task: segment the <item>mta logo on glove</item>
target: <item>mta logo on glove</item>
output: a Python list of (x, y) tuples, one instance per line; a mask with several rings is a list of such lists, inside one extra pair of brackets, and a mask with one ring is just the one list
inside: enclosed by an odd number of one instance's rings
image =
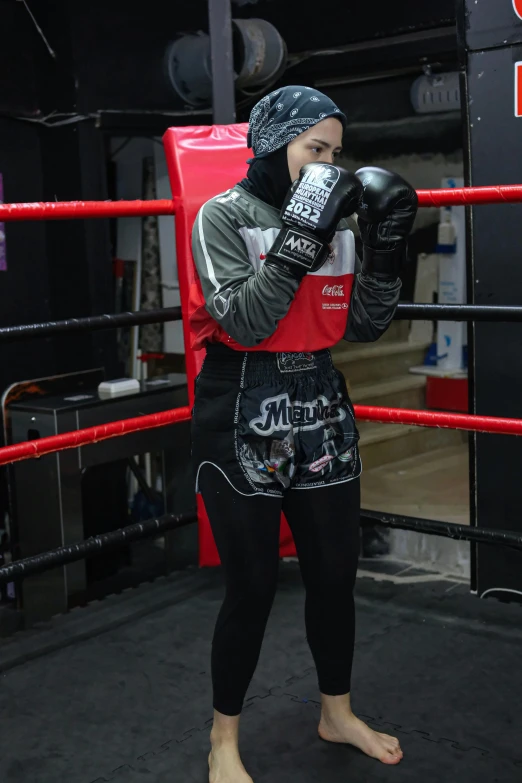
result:
[(285, 234), (282, 239), (281, 247), (279, 251), (279, 256), (293, 263), (299, 264), (309, 270), (313, 268), (317, 261), (323, 249), (323, 245), (318, 241), (313, 240), (310, 236), (295, 229), (287, 229)]

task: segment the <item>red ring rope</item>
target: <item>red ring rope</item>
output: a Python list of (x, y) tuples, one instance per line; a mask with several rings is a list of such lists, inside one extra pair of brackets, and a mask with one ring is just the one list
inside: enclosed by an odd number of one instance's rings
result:
[[(189, 420), (192, 412), (188, 406), (159, 413), (117, 421), (112, 423), (81, 429), (71, 432), (7, 446), (0, 448), (0, 465), (3, 465), (71, 448), (75, 448), (132, 432), (143, 430)], [(422, 410), (394, 409), (375, 406), (365, 406), (355, 405), (354, 409), (356, 415), (360, 420), (373, 421), (384, 423), (388, 422), (501, 434), (522, 435), (522, 420), (464, 414), (443, 413)]]
[[(0, 222), (31, 220), (106, 218), (161, 215), (174, 215), (179, 205), (179, 199), (164, 200), (132, 201), (91, 201), (0, 204)], [(494, 186), (428, 190), (418, 190), (419, 206), (424, 207), (522, 202), (522, 185), (508, 185), (506, 186)]]
[(354, 405), (355, 415), (362, 420), (384, 423), (395, 423), (444, 428), (490, 433), (517, 435), (522, 435), (522, 420), (518, 419), (484, 416), (469, 414), (459, 414), (429, 411), (423, 410), (397, 409), (375, 406), (368, 406)]
[(81, 429), (71, 432), (46, 437), (36, 440), (18, 443), (0, 448), (0, 466), (14, 462), (36, 457), (62, 450), (83, 446), (128, 433), (150, 429), (189, 420), (191, 416), (191, 409), (187, 406), (158, 413), (116, 421), (111, 423)]
[(164, 200), (101, 201), (45, 202), (4, 204), (0, 204), (0, 222), (32, 220), (52, 220), (125, 217), (161, 215), (174, 215), (179, 204), (180, 199), (162, 199)]
[(493, 186), (458, 188), (444, 188), (432, 190), (417, 190), (419, 206), (425, 207), (434, 206), (440, 207), (444, 206), (492, 204), (499, 203), (513, 203), (522, 201), (522, 185), (509, 185), (507, 186)]

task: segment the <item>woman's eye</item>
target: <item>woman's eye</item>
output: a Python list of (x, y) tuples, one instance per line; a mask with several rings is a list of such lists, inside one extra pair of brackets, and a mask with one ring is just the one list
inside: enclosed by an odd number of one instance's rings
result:
[(311, 150), (319, 155), (322, 151), (322, 148), (321, 148), (316, 147)]

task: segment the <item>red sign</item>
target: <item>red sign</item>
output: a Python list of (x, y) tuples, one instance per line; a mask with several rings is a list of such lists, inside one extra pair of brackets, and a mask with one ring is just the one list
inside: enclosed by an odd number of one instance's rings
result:
[(514, 10), (517, 15), (521, 20), (522, 18), (522, 0), (512, 0)]
[(522, 62), (515, 62), (514, 87), (514, 108), (516, 117), (522, 117)]

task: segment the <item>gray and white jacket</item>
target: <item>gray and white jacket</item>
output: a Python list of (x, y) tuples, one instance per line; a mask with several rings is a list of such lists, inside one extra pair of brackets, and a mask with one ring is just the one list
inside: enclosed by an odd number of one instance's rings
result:
[(313, 351), (332, 346), (342, 339), (354, 342), (374, 342), (389, 328), (399, 300), (401, 281), (384, 282), (362, 274), (360, 261), (355, 251), (354, 236), (347, 221), (341, 221), (332, 243), (332, 253), (321, 269), (307, 275), (300, 283), (273, 266), (264, 264), (266, 255), (282, 226), (278, 210), (237, 186), (207, 201), (199, 210), (192, 232), (192, 246), (197, 278), (191, 294), (190, 319), (194, 348), (201, 348), (209, 341), (223, 342), (235, 348), (276, 351)]

